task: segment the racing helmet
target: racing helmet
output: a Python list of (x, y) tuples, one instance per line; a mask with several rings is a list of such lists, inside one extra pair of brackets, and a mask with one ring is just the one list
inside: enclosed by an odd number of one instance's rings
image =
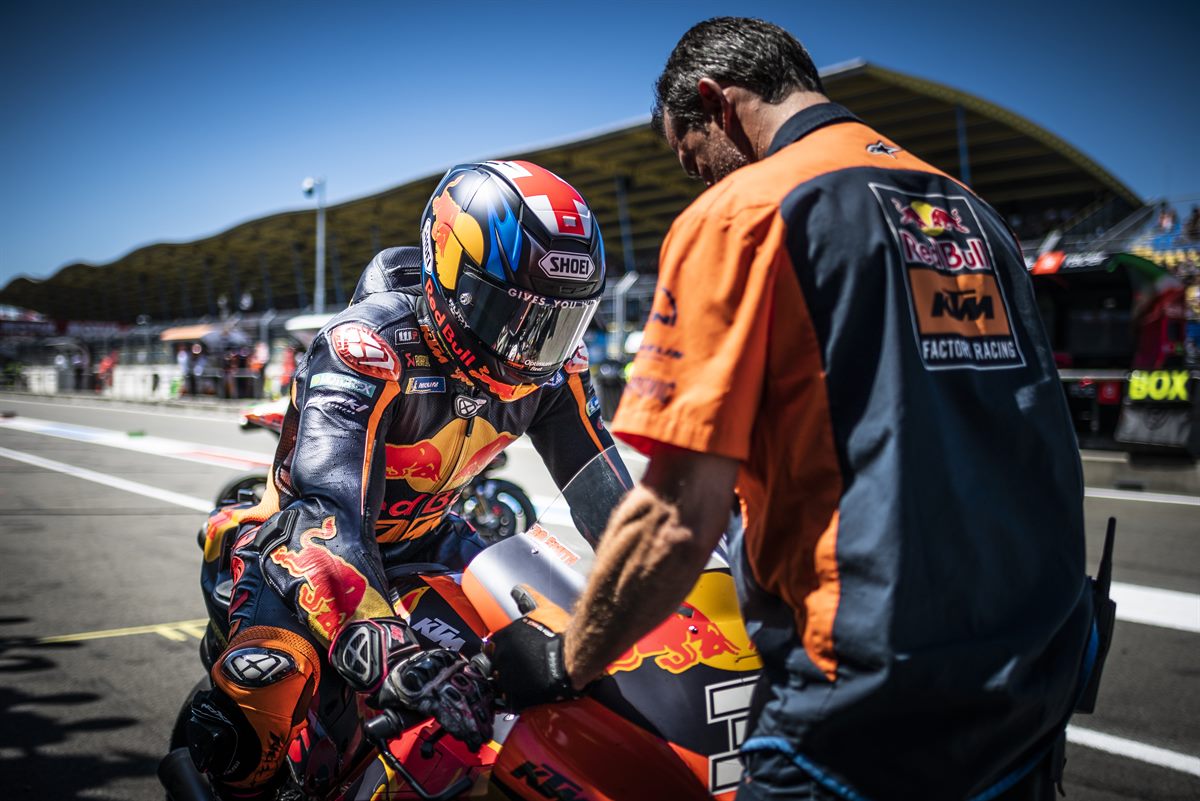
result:
[(547, 169), (525, 161), (493, 161), (453, 166), (440, 181), (423, 214), (421, 226), (423, 296), (429, 308), (435, 357), (454, 364), (468, 380), (505, 402), (525, 396), (550, 379), (575, 352), (600, 302), (605, 278), (604, 248), (598, 225), (588, 205), (572, 186)]

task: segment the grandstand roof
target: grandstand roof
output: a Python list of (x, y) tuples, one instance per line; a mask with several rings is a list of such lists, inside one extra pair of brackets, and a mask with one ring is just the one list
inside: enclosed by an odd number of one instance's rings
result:
[[(1039, 234), (1052, 225), (1110, 225), (1143, 203), (1127, 186), (1062, 139), (1026, 119), (967, 92), (856, 60), (821, 72), (828, 95), (900, 145), (950, 174), (962, 176), (1023, 233)], [(250, 220), (209, 238), (186, 243), (149, 245), (106, 265), (72, 264), (45, 281), (17, 278), (0, 291), (0, 301), (62, 319), (133, 321), (142, 314), (159, 321), (218, 316), (221, 296), (235, 309), (244, 291), (253, 294), (254, 308), (298, 309), (311, 304), (315, 216), (310, 209)], [(659, 245), (672, 220), (704, 187), (686, 176), (666, 144), (642, 122), (505, 157), (535, 161), (569, 179), (590, 202), (606, 235), (609, 266), (617, 274), (624, 268), (627, 247), (639, 271), (655, 270)], [(441, 172), (385, 191), (328, 208), (327, 301), (335, 306), (349, 299), (362, 266), (383, 246), (415, 244), (419, 217)], [(618, 224), (619, 185), (625, 192), (632, 222), (627, 233)]]

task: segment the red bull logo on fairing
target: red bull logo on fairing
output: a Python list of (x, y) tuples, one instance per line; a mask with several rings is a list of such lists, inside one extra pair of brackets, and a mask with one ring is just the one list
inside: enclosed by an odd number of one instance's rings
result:
[[(652, 660), (658, 668), (676, 674), (682, 673), (701, 663), (722, 670), (745, 671), (758, 670), (761, 666), (761, 659), (746, 633), (736, 606), (736, 598), (730, 574), (722, 572), (711, 572), (703, 574), (695, 588), (681, 608), (609, 666), (608, 673), (637, 670), (647, 660)], [(710, 607), (710, 615), (701, 610), (701, 606)]]

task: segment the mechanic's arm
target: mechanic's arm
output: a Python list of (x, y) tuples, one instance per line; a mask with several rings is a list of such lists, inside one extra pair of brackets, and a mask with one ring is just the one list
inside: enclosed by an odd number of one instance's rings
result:
[(645, 476), (615, 511), (604, 534), (588, 584), (575, 610), (565, 635), (564, 652), (567, 673), (576, 691), (581, 689), (679, 607), (695, 583), (727, 526), (739, 462), (727, 457), (659, 445), (650, 461)]

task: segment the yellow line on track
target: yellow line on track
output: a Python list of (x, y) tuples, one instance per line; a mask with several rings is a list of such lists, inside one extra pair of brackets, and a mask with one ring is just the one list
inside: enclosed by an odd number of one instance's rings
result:
[(39, 638), (36, 642), (40, 644), (47, 644), (72, 642), (147, 634), (156, 634), (173, 641), (185, 641), (190, 637), (198, 639), (202, 637), (208, 622), (206, 618), (197, 619), (135, 627), (131, 627), (61, 635)]

